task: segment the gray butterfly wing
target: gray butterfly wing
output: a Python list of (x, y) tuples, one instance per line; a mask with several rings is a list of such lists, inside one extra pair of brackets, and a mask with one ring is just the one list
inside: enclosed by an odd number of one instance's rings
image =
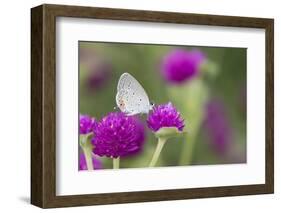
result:
[(130, 115), (132, 115), (140, 113), (148, 113), (150, 109), (150, 104), (149, 99), (145, 91), (139, 82), (132, 76), (128, 73), (125, 73), (121, 75), (121, 76), (118, 83), (117, 88), (116, 102), (121, 111), (126, 113)]

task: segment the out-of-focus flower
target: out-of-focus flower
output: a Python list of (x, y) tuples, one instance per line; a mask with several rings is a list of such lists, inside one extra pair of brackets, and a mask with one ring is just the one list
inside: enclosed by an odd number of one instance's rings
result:
[(95, 127), (96, 121), (96, 120), (88, 115), (84, 115), (80, 114), (80, 134), (87, 134), (92, 132), (93, 130), (94, 125)]
[(163, 76), (166, 81), (173, 84), (177, 84), (185, 82), (187, 80), (189, 80), (198, 75), (200, 69), (200, 65), (204, 62), (206, 58), (202, 51), (196, 50), (192, 50), (190, 51), (182, 49), (174, 49), (165, 56), (164, 57), (161, 66), (161, 72)]
[(112, 65), (93, 48), (87, 47), (80, 47), (79, 51), (80, 55), (80, 63), (87, 73), (87, 76), (85, 80), (85, 83), (87, 87), (91, 92), (102, 88), (108, 83), (112, 76)]
[(184, 121), (181, 117), (179, 112), (177, 110), (172, 104), (170, 101), (169, 103), (161, 105), (155, 106), (152, 111), (149, 115), (147, 121), (148, 127), (155, 132), (156, 132), (163, 127), (175, 127), (180, 131), (182, 131), (184, 127), (185, 126)]
[[(79, 170), (87, 170), (87, 165), (85, 155), (82, 153), (80, 153), (79, 156)], [(102, 165), (101, 161), (96, 158), (97, 157), (92, 156), (92, 161), (94, 169), (102, 169)]]
[(92, 140), (92, 143), (94, 147), (94, 153), (100, 156), (105, 156), (115, 158), (127, 156), (133, 154), (135, 154), (141, 150), (145, 137), (145, 132), (144, 127), (141, 121), (137, 117), (133, 116), (128, 116), (121, 112), (114, 112), (116, 113), (111, 113), (101, 119), (94, 128), (95, 136)]
[(208, 102), (206, 108), (206, 117), (204, 123), (205, 126), (211, 143), (211, 145), (214, 149), (216, 151), (221, 154), (222, 154), (226, 153), (232, 141), (232, 129), (226, 113), (225, 110), (223, 103), (219, 100), (215, 99)]
[(107, 63), (103, 62), (105, 63), (103, 63), (90, 67), (88, 79), (87, 77), (87, 85), (89, 89), (94, 90), (98, 90), (102, 88), (108, 82), (112, 75), (112, 70), (111, 66)]
[(94, 48), (84, 47), (80, 47), (79, 50), (79, 63), (82, 64), (87, 67), (94, 63), (96, 58), (97, 58), (97, 54)]

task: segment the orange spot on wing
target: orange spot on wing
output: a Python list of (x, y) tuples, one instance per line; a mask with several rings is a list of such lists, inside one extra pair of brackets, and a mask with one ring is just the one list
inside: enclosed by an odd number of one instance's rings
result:
[(123, 99), (120, 99), (119, 102), (119, 106), (122, 112), (123, 111), (125, 110), (125, 103)]

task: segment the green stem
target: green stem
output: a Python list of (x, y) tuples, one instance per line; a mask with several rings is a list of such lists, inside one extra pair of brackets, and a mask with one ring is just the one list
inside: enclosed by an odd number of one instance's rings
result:
[[(190, 134), (186, 136), (186, 140), (184, 144), (183, 145), (179, 161), (179, 165), (190, 165), (192, 163), (192, 159), (193, 155), (194, 147), (196, 141), (196, 137), (199, 129), (199, 124), (195, 125), (195, 128), (193, 128)], [(202, 122), (197, 122), (200, 123)]]
[(87, 166), (88, 170), (93, 170), (94, 168), (92, 161), (92, 151), (91, 147), (87, 146), (82, 148), (83, 150), (86, 161)]
[(87, 135), (81, 135), (80, 138), (80, 145), (83, 151), (86, 161), (87, 169), (89, 170), (93, 170), (94, 168), (92, 158), (92, 149), (93, 149), (92, 145), (90, 141), (91, 134)]
[(149, 167), (154, 167), (156, 164), (161, 152), (166, 141), (166, 139), (161, 137), (159, 137), (158, 140), (157, 146), (154, 153), (151, 161), (149, 165)]
[(120, 157), (116, 158), (113, 158), (113, 169), (119, 169), (120, 161)]

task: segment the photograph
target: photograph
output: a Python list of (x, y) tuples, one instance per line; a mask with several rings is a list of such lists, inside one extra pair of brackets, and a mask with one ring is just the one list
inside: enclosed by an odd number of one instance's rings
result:
[(115, 43), (108, 42), (78, 41), (79, 103), (79, 113), (77, 117), (79, 128), (79, 154), (78, 171), (113, 169), (134, 169), (139, 168), (189, 166), (229, 164), (247, 164), (247, 128), (247, 108), (246, 104), (247, 90), (247, 48), (228, 47), (191, 46), (163, 44)]

